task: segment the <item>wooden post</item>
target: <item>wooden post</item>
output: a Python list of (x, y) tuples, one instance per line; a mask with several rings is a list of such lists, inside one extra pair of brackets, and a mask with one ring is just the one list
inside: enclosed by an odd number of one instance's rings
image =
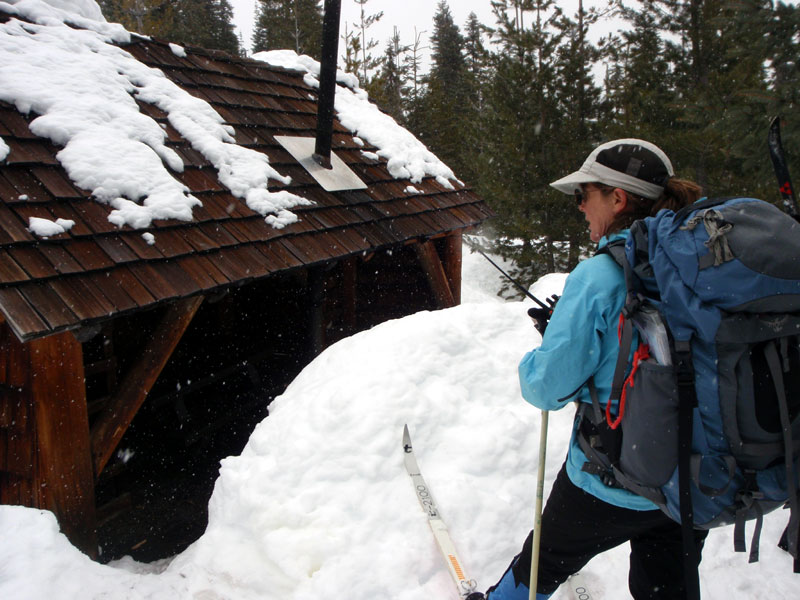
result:
[(13, 505), (34, 506), (32, 486), (34, 446), (31, 421), (29, 417), (30, 401), (24, 394), (30, 370), (27, 350), (13, 333), (10, 327), (4, 324), (0, 328), (0, 382), (2, 386), (0, 393), (0, 503)]
[(414, 244), (414, 248), (422, 267), (439, 308), (447, 308), (455, 306), (456, 303), (452, 292), (443, 266), (433, 242), (429, 240), (419, 244)]
[(443, 264), (445, 272), (454, 301), (456, 305), (461, 304), (461, 295), (462, 253), (463, 245), (461, 232), (456, 232), (444, 238), (444, 251)]
[(180, 300), (170, 305), (158, 326), (153, 337), (143, 350), (139, 358), (124, 377), (119, 389), (95, 422), (91, 432), (91, 444), (95, 475), (99, 476), (112, 455), (122, 437), (138, 411), (204, 299), (201, 295)]
[(342, 261), (342, 289), (343, 317), (344, 335), (351, 335), (356, 331), (357, 323), (357, 259), (351, 257)]
[(63, 532), (73, 544), (93, 558), (97, 556), (94, 485), (89, 439), (89, 429), (84, 377), (82, 347), (71, 332), (65, 332), (25, 343), (19, 342), (5, 326), (2, 343), (5, 366), (3, 377), (8, 393), (4, 395), (4, 410), (11, 419), (4, 419), (6, 439), (1, 498), (5, 502), (49, 510), (56, 515)]
[(324, 267), (320, 266), (308, 268), (308, 293), (307, 298), (308, 304), (309, 330), (309, 337), (311, 344), (311, 359), (320, 354), (326, 348), (326, 338), (324, 304), (325, 288), (325, 282)]
[(29, 342), (31, 373), (30, 387), (36, 434), (37, 448), (34, 476), (34, 489), (38, 497), (35, 506), (55, 512), (62, 530), (74, 545), (93, 558), (97, 556), (94, 484), (89, 438), (89, 427), (84, 375), (82, 347), (70, 331)]

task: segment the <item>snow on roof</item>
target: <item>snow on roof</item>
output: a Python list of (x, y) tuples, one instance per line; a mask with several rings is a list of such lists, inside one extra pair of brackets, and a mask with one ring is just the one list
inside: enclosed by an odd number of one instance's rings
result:
[[(166, 145), (167, 134), (155, 120), (139, 111), (136, 100), (155, 105), (167, 114), (170, 124), (217, 168), (219, 181), (278, 229), (297, 220), (291, 208), (311, 202), (287, 191), (271, 192), (266, 188), (270, 178), (289, 184), (290, 180), (271, 167), (267, 155), (235, 144), (232, 127), (226, 126), (222, 117), (206, 102), (189, 94), (167, 79), (162, 72), (142, 64), (115, 43), (129, 42), (131, 34), (119, 25), (107, 23), (93, 0), (8, 0), (0, 5), (0, 10), (27, 20), (11, 19), (0, 27), (0, 99), (15, 105), (20, 112), (40, 114), (30, 125), (31, 131), (63, 147), (56, 156), (74, 183), (114, 209), (108, 219), (117, 226), (148, 227), (154, 219), (192, 220), (192, 208), (201, 204), (171, 172), (183, 172), (183, 160)], [(8, 154), (7, 144), (0, 144), (0, 155)]]
[(67, 231), (75, 225), (75, 221), (63, 219), (58, 219), (55, 221), (37, 217), (30, 217), (29, 222), (29, 230), (39, 236), (46, 238), (52, 236), (58, 235)]
[(106, 35), (121, 43), (130, 41), (130, 35), (121, 24), (109, 24), (104, 17), (98, 4), (93, 0), (3, 0), (7, 4), (12, 6), (2, 7), (7, 12), (13, 15), (18, 15), (34, 22), (44, 25), (55, 25), (68, 23), (80, 28), (95, 31)]
[[(454, 189), (449, 180), (460, 182), (449, 168), (432, 153), (411, 133), (369, 101), (367, 92), (359, 88), (358, 78), (353, 75), (337, 70), (337, 83), (342, 84), (337, 87), (335, 98), (335, 108), (340, 124), (378, 149), (377, 155), (388, 160), (387, 167), (391, 175), (397, 179), (410, 179), (414, 183), (419, 183), (423, 177), (432, 176), (447, 189)], [(274, 66), (305, 73), (304, 80), (308, 86), (319, 88), (320, 63), (306, 55), (299, 55), (290, 50), (275, 50), (256, 53), (251, 57)]]

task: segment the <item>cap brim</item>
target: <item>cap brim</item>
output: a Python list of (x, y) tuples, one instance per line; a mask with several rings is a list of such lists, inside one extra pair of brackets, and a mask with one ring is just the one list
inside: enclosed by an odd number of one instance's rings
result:
[(567, 194), (571, 194), (580, 189), (581, 184), (593, 183), (598, 181), (597, 176), (586, 173), (579, 170), (572, 173), (550, 184), (554, 188), (563, 193)]

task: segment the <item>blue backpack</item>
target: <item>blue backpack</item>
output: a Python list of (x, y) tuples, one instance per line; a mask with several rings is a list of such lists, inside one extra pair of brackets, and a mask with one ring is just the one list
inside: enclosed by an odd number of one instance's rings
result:
[(618, 400), (619, 414), (611, 416), (593, 393), (593, 405), (582, 410), (579, 441), (590, 462), (583, 469), (601, 475), (608, 485), (619, 485), (653, 501), (670, 517), (683, 525), (686, 565), (697, 571), (690, 531), (734, 523), (735, 550), (745, 551), (744, 522), (756, 519), (750, 561), (757, 560), (762, 515), (784, 505), (792, 509), (783, 544), (795, 559), (795, 573), (798, 569), (800, 441), (800, 224), (769, 203), (749, 198), (727, 199), (703, 199), (677, 212), (667, 210), (633, 224), (625, 243), (604, 248), (624, 269), (628, 291), (620, 322), (620, 350), (611, 398)]

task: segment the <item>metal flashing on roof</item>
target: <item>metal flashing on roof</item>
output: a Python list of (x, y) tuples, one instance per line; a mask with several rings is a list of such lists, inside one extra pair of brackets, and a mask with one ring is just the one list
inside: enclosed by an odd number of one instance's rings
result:
[(332, 151), (330, 156), (331, 168), (327, 169), (316, 162), (313, 157), (315, 149), (315, 138), (309, 137), (275, 136), (276, 141), (294, 157), (324, 190), (328, 192), (368, 188), (366, 184)]

